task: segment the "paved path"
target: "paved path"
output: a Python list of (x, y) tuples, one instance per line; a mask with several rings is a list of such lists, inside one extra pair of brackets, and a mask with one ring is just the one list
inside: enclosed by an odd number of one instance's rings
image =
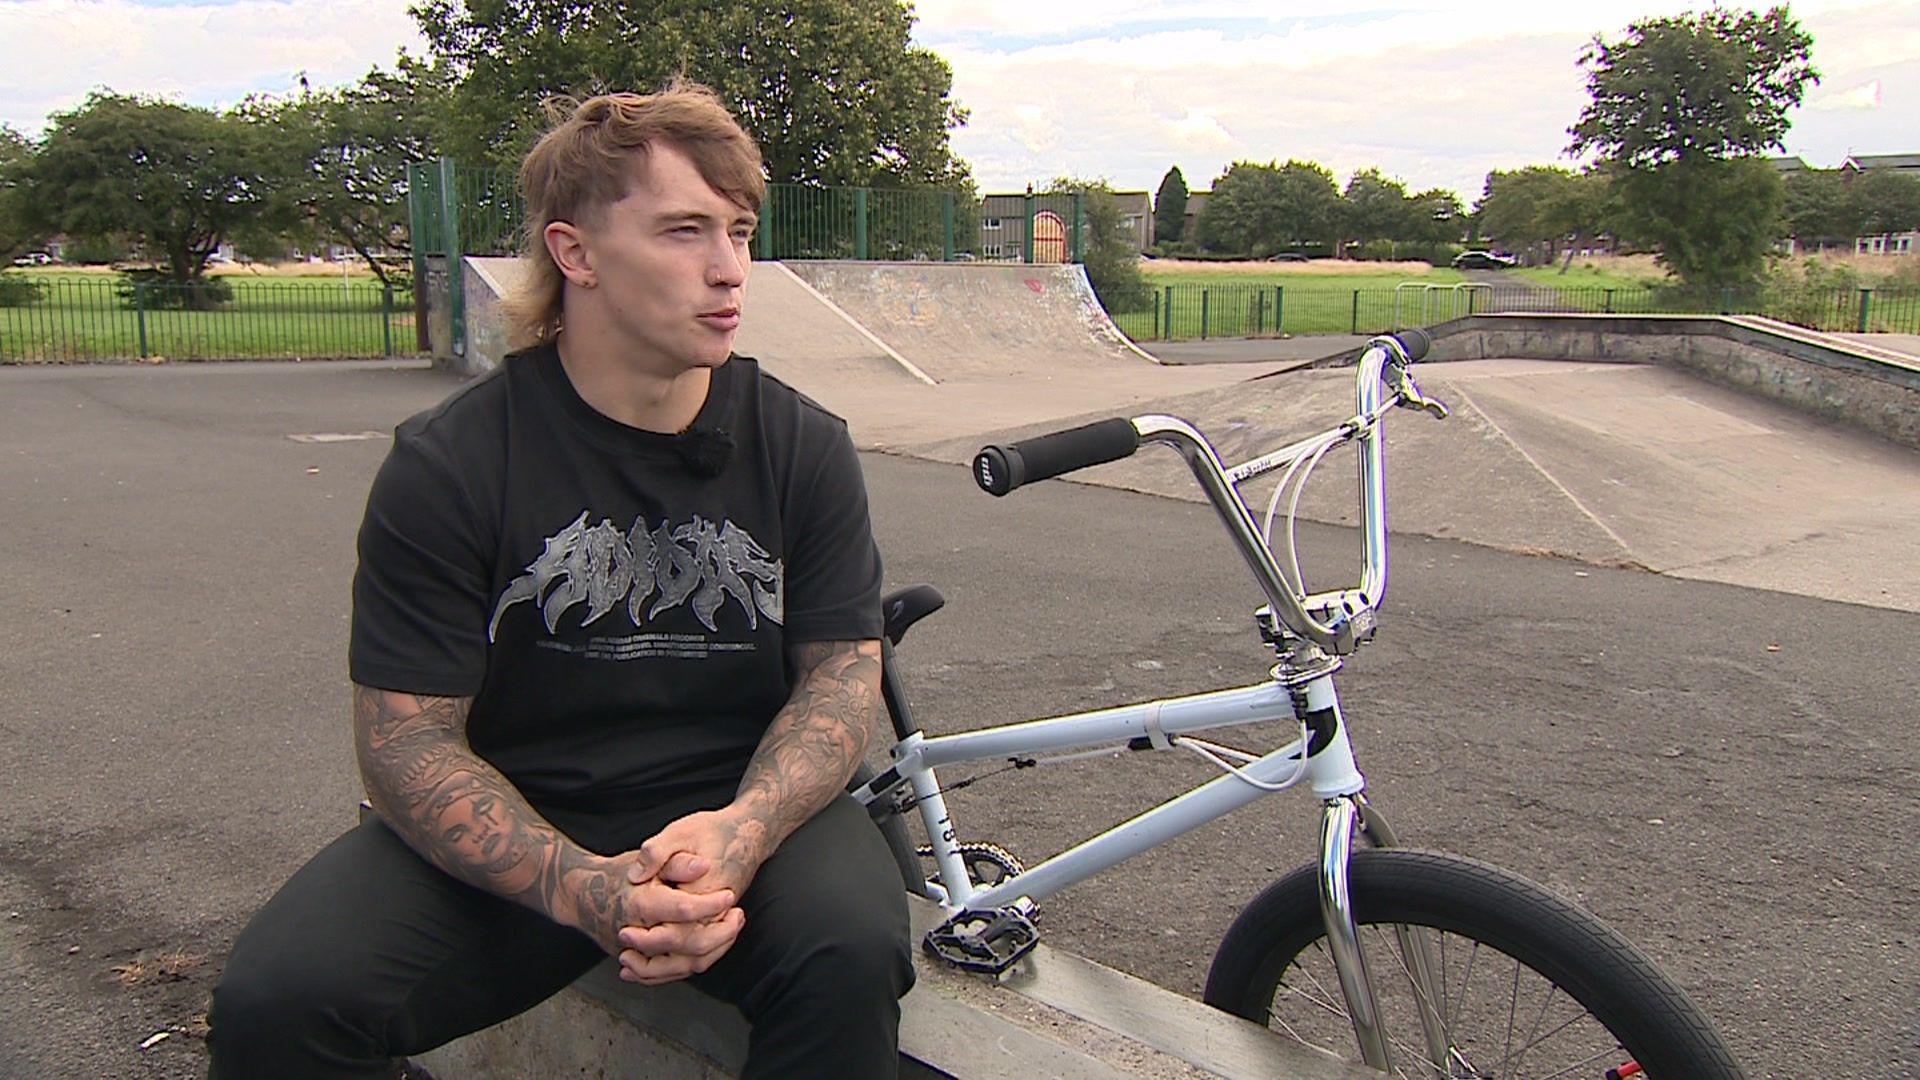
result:
[[(344, 652), (354, 529), (389, 427), (454, 388), (447, 376), (397, 364), (228, 365), (0, 370), (0, 572), (9, 600), (0, 623), (0, 770), (9, 797), (0, 806), (0, 1076), (199, 1076), (205, 1067), (191, 1030), (235, 932), (292, 869), (353, 820), (357, 788), (347, 733)], [(1414, 842), (1504, 863), (1583, 900), (1661, 960), (1721, 1021), (1757, 1076), (1907, 1077), (1919, 1068), (1920, 875), (1905, 837), (1920, 817), (1920, 746), (1912, 737), (1920, 675), (1910, 657), (1920, 615), (1399, 534), (1382, 637), (1343, 676), (1347, 713), (1378, 800)], [(960, 467), (894, 456), (864, 457), (890, 582), (935, 581), (952, 601), (905, 644), (906, 678), (932, 731), (1262, 679), (1266, 664), (1246, 625), (1253, 598), (1215, 523), (1194, 503), (1090, 485), (1047, 483), (1000, 501), (976, 493)], [(1047, 907), (1050, 940), (1188, 993), (1198, 993), (1213, 940), (1262, 884), (1305, 859), (1312, 846), (1310, 799), (1281, 796), (1182, 839), (1099, 885), (1070, 891)], [(1139, 756), (1011, 775), (955, 793), (962, 830), (1037, 857), (1207, 774), (1185, 757)], [(1349, 529), (1304, 526), (1308, 567), (1346, 567), (1357, 547)], [(374, 438), (302, 443), (289, 435), (366, 433)]]
[(1836, 336), (1891, 350), (1911, 358), (1920, 364), (1920, 335), (1912, 334), (1897, 334), (1875, 333), (1873, 334), (1840, 334)]
[(1166, 364), (1270, 363), (1275, 362), (1303, 363), (1327, 357), (1364, 344), (1369, 338), (1364, 335), (1313, 335), (1281, 338), (1236, 338), (1170, 342), (1146, 342), (1141, 345)]

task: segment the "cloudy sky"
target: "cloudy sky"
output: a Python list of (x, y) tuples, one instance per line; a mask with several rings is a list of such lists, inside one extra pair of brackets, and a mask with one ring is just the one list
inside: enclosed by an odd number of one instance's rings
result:
[[(1555, 162), (1586, 97), (1576, 57), (1593, 34), (1615, 35), (1633, 19), (1705, 6), (1649, 0), (1590, 0), (1574, 5), (1527, 0), (1379, 0), (1349, 4), (1288, 0), (919, 0), (916, 40), (946, 58), (955, 72), (954, 94), (972, 118), (953, 138), (986, 191), (1009, 191), (1062, 174), (1104, 178), (1121, 188), (1155, 188), (1168, 166), (1178, 163), (1192, 188), (1203, 189), (1233, 160), (1317, 159), (1343, 180), (1355, 169), (1375, 164), (1415, 188), (1447, 187), (1473, 201), (1489, 169)], [(50, 113), (72, 107), (96, 86), (224, 107), (255, 91), (286, 92), (304, 71), (316, 86), (349, 82), (419, 41), (403, 0), (0, 0), (0, 122), (37, 134)], [(1796, 0), (1792, 10), (1815, 39), (1815, 63), (1824, 78), (1796, 115), (1786, 146), (1818, 166), (1833, 167), (1847, 154), (1920, 151), (1920, 1)]]

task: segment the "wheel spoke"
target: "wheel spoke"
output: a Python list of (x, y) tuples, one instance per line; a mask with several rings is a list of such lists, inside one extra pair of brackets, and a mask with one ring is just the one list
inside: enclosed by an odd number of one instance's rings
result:
[[(1425, 1045), (1425, 1017), (1432, 1016), (1440, 1025), (1442, 1041), (1451, 1049), (1451, 1029), (1447, 1018), (1431, 999), (1430, 988), (1424, 987), (1415, 971), (1404, 947), (1393, 951), (1407, 982), (1415, 1010), (1415, 1020), (1421, 1023), (1422, 1044), (1415, 1055), (1417, 1059), (1427, 1063), (1438, 1074), (1444, 1076), (1445, 1062), (1431, 1062), (1431, 1049)], [(1397, 929), (1392, 936), (1396, 946), (1411, 941), (1416, 949), (1427, 929), (1418, 927), (1407, 927), (1404, 939)], [(1444, 1000), (1445, 970), (1443, 961), (1436, 980), (1442, 985)], [(1446, 934), (1440, 933), (1443, 957)]]
[[(1429, 1080), (1589, 1080), (1638, 1054), (1655, 1056), (1666, 1075), (1723, 1078), (1735, 1076), (1709, 1022), (1690, 1007), (1681, 991), (1657, 972), (1627, 972), (1605, 960), (1636, 956), (1616, 935), (1534, 885), (1487, 868), (1423, 853), (1385, 851), (1355, 854), (1351, 875), (1356, 922), (1378, 1009), (1380, 1038), (1393, 1057), (1392, 1075)], [(1209, 981), (1209, 1000), (1268, 1002), (1268, 1026), (1277, 1033), (1357, 1063), (1361, 1057), (1345, 993), (1316, 908), (1314, 871), (1307, 867), (1266, 898), (1258, 920), (1239, 923), (1220, 955), (1239, 964), (1218, 961)], [(1580, 980), (1563, 985), (1542, 972), (1581, 971)]]
[(1556, 985), (1548, 983), (1548, 991), (1542, 998), (1539, 1009), (1535, 1014), (1534, 1019), (1527, 1032), (1526, 1039), (1521, 1048), (1519, 1057), (1514, 1061), (1513, 1072), (1518, 1073), (1521, 1065), (1531, 1048), (1544, 1042), (1566, 1026), (1542, 1036), (1538, 1036), (1540, 1024), (1544, 1021), (1552, 1003), (1560, 993), (1560, 988)]
[(1602, 1049), (1579, 1061), (1571, 1063), (1553, 1073), (1538, 1079), (1541, 1080), (1558, 1080), (1558, 1078), (1576, 1074), (1588, 1067), (1612, 1057), (1617, 1058), (1619, 1051), (1610, 1049)]
[[(1369, 957), (1378, 958), (1385, 947), (1393, 959), (1374, 975), (1384, 1037), (1395, 1055), (1393, 1075), (1431, 1080), (1465, 1077), (1535, 1078), (1538, 1067), (1554, 1078), (1576, 1078), (1593, 1063), (1624, 1055), (1604, 1029), (1561, 988), (1496, 949), (1483, 958), (1481, 944), (1467, 937), (1464, 950), (1447, 939), (1460, 936), (1430, 927), (1369, 924), (1364, 927)], [(1351, 1018), (1325, 939), (1317, 939), (1298, 955), (1275, 984), (1268, 1026), (1300, 1043), (1347, 1056), (1355, 1053)], [(1410, 950), (1427, 948), (1435, 994), (1423, 993)], [(1438, 1062), (1428, 1047), (1421, 1016), (1436, 1017), (1444, 1050)], [(1493, 993), (1475, 992), (1475, 980), (1493, 983)], [(1560, 1052), (1580, 1055), (1570, 1064), (1558, 1060)], [(1485, 1004), (1476, 1008), (1469, 1004), (1477, 997)], [(1562, 1002), (1572, 1009), (1563, 1017)]]
[(1519, 983), (1521, 966), (1516, 960), (1513, 964), (1513, 976), (1511, 982), (1504, 1042), (1501, 1060), (1501, 1075), (1513, 1075), (1514, 1069), (1511, 1056), (1512, 1050), (1512, 1042), (1519, 997)]

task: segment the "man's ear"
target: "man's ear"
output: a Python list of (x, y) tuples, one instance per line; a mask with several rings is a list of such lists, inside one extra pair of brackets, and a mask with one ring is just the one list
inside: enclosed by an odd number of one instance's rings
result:
[(593, 288), (597, 282), (592, 256), (583, 233), (574, 223), (562, 221), (555, 221), (548, 224), (543, 232), (543, 239), (551, 257), (562, 274), (573, 284), (586, 288)]

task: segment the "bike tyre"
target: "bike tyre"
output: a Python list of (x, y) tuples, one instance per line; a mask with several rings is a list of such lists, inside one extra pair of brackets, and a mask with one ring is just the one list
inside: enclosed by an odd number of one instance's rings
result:
[[(1432, 928), (1492, 948), (1534, 971), (1584, 1008), (1653, 1077), (1683, 1077), (1692, 1080), (1737, 1080), (1744, 1075), (1712, 1024), (1691, 998), (1644, 954), (1597, 917), (1523, 877), (1471, 859), (1432, 852), (1366, 849), (1352, 853), (1349, 896), (1360, 926), (1408, 925)], [(1304, 866), (1266, 888), (1235, 918), (1212, 961), (1204, 994), (1205, 1003), (1265, 1026), (1281, 979), (1296, 957), (1325, 935), (1319, 903), (1318, 866)], [(1350, 1036), (1345, 1051), (1359, 1059)]]

